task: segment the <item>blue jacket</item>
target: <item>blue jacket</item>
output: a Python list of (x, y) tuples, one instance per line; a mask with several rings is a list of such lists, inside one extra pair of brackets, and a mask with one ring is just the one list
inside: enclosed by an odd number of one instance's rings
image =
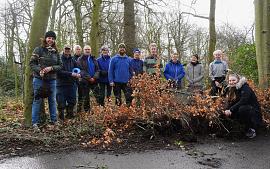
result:
[(100, 55), (101, 56), (97, 58), (98, 65), (100, 70), (100, 76), (98, 80), (99, 82), (104, 83), (109, 83), (108, 77), (108, 73), (110, 61), (111, 59), (109, 55), (106, 56)]
[(167, 80), (172, 79), (170, 80), (174, 80), (180, 82), (183, 77), (185, 76), (185, 72), (182, 64), (178, 61), (176, 62), (178, 63), (173, 63), (172, 60), (171, 61), (167, 63), (164, 71), (164, 75)]
[(135, 58), (131, 59), (131, 66), (132, 72), (135, 72), (135, 75), (142, 74), (143, 72), (143, 61), (139, 59), (133, 59)]
[(63, 68), (57, 73), (57, 86), (72, 85), (76, 82), (76, 78), (72, 77), (72, 69), (74, 68), (78, 68), (77, 64), (73, 57), (69, 56), (70, 57), (67, 57), (63, 55), (62, 54), (61, 59), (63, 64)]
[(121, 56), (118, 54), (111, 59), (111, 61), (109, 67), (109, 77), (108, 75), (109, 81), (110, 83), (114, 82), (123, 83), (127, 83), (130, 79), (132, 77), (132, 73), (130, 64), (131, 58), (126, 55), (125, 56)]

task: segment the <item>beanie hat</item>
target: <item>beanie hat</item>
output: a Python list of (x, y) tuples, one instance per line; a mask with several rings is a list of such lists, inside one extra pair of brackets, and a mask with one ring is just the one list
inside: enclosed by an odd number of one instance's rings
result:
[(140, 49), (138, 48), (134, 48), (133, 51), (133, 53), (137, 53), (135, 52), (141, 53)]
[(118, 46), (118, 48), (126, 48), (126, 45), (124, 43), (120, 43)]
[(109, 51), (109, 47), (107, 45), (103, 45), (100, 50), (103, 51), (101, 50), (105, 50)]
[(56, 39), (56, 36), (55, 32), (51, 31), (49, 31), (45, 33), (45, 39), (48, 37), (54, 37), (52, 38)]

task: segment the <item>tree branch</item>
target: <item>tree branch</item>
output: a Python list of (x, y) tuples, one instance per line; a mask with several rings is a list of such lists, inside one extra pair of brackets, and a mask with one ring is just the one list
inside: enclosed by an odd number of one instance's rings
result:
[(192, 15), (194, 17), (196, 17), (209, 20), (209, 17), (202, 16), (198, 15), (188, 12), (181, 12), (181, 14), (185, 14)]

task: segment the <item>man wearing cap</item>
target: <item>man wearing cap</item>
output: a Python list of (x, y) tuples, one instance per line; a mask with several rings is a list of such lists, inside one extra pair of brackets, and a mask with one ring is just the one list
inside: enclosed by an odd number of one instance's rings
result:
[(161, 73), (159, 72), (162, 67), (163, 69), (163, 64), (162, 66), (161, 61), (159, 57), (158, 58), (157, 48), (157, 44), (155, 43), (151, 43), (149, 46), (150, 52), (150, 56), (146, 57), (144, 61), (143, 70), (145, 72), (149, 74), (152, 74)]
[(69, 118), (73, 118), (74, 114), (73, 110), (76, 103), (76, 92), (77, 88), (76, 79), (80, 78), (82, 76), (78, 73), (72, 72), (73, 68), (78, 68), (77, 64), (75, 60), (71, 55), (71, 46), (69, 45), (65, 45), (63, 51), (61, 58), (63, 65), (63, 69), (58, 72), (57, 75), (57, 96), (56, 94), (58, 112), (59, 114), (59, 118), (64, 121), (65, 115), (65, 109), (66, 111), (66, 117)]
[(31, 57), (30, 62), (30, 67), (33, 72), (33, 83), (34, 97), (32, 107), (32, 124), (34, 129), (39, 130), (38, 126), (39, 122), (39, 115), (41, 103), (43, 98), (48, 98), (50, 117), (51, 123), (56, 124), (57, 120), (56, 105), (56, 75), (62, 68), (62, 62), (59, 55), (55, 42), (56, 38), (56, 34), (52, 31), (47, 31), (45, 35), (44, 39), (42, 39), (41, 46), (35, 48)]
[(115, 55), (111, 60), (109, 67), (109, 81), (111, 86), (113, 86), (114, 96), (115, 94), (116, 102), (115, 100), (116, 105), (121, 105), (122, 103), (121, 95), (121, 91), (123, 91), (125, 96), (127, 106), (128, 105), (130, 105), (132, 100), (131, 93), (132, 95), (132, 90), (128, 83), (130, 79), (132, 76), (131, 66), (130, 64), (131, 58), (126, 55), (126, 47), (124, 43), (120, 43), (118, 46), (118, 54)]
[(133, 51), (134, 57), (131, 61), (131, 67), (133, 75), (137, 75), (136, 76), (143, 73), (143, 62), (140, 58), (141, 56), (141, 52), (139, 48), (135, 48)]
[(108, 100), (109, 102), (110, 100), (111, 92), (112, 88), (109, 83), (108, 76), (108, 72), (110, 61), (111, 59), (109, 54), (109, 50), (108, 46), (104, 45), (103, 45), (100, 50), (101, 53), (98, 59), (97, 58), (98, 65), (100, 69), (100, 76), (98, 80), (100, 89), (100, 102), (103, 107), (104, 103), (105, 95), (106, 92), (106, 96)]
[(100, 71), (98, 65), (98, 64), (95, 58), (96, 57), (91, 54), (91, 48), (89, 45), (85, 45), (83, 49), (83, 54), (80, 58), (79, 56), (77, 63), (78, 65), (81, 69), (81, 73), (82, 78), (80, 78), (80, 82), (79, 82), (82, 87), (83, 92), (82, 90), (83, 95), (82, 100), (78, 100), (77, 112), (81, 112), (83, 106), (85, 112), (91, 111), (90, 110), (90, 98), (89, 94), (91, 89), (99, 105), (101, 105), (99, 97), (99, 89), (97, 81), (100, 75)]

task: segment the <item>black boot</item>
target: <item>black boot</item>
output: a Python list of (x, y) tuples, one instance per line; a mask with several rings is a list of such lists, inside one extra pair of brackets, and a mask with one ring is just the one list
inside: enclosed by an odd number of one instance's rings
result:
[(59, 120), (60, 119), (64, 121), (64, 115), (65, 117), (64, 113), (65, 115), (64, 109), (58, 109), (59, 116)]
[(71, 119), (75, 117), (74, 114), (74, 110), (73, 112), (74, 106), (75, 105), (69, 105), (66, 107), (67, 113), (67, 118)]

